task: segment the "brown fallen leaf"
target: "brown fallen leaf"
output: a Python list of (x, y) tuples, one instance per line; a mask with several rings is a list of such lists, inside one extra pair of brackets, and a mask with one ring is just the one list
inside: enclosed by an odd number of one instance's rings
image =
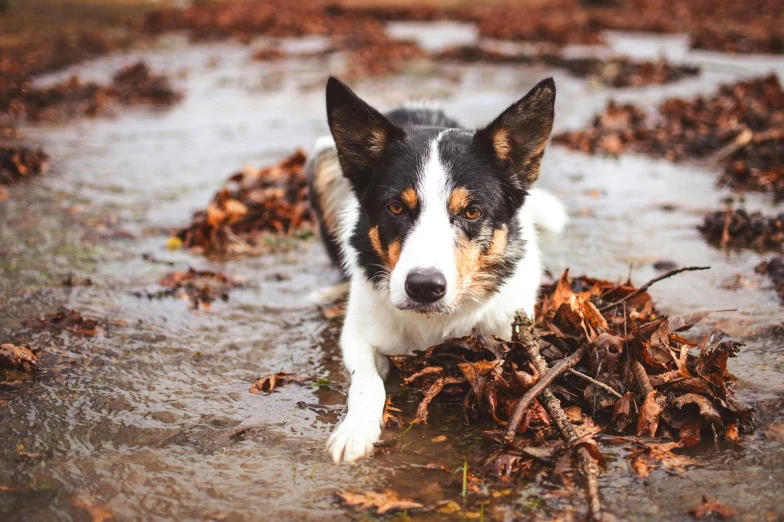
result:
[(38, 369), (38, 359), (36, 355), (26, 347), (20, 347), (9, 344), (3, 344), (0, 348), (0, 368), (4, 368), (29, 372)]
[(388, 429), (394, 426), (402, 427), (403, 421), (401, 416), (394, 413), (400, 413), (403, 411), (398, 408), (392, 405), (393, 397), (388, 397), (385, 402), (382, 421), (384, 426)]
[(735, 311), (727, 309), (728, 310), (705, 310), (692, 312), (678, 315), (669, 318), (668, 323), (670, 332), (678, 332), (687, 330), (713, 313), (718, 312)]
[(631, 467), (639, 477), (644, 478), (648, 476), (652, 470), (659, 468), (667, 469), (676, 472), (684, 472), (688, 466), (699, 466), (699, 463), (687, 457), (673, 453), (671, 450), (683, 447), (680, 442), (671, 442), (669, 443), (653, 443), (643, 444), (643, 449), (633, 451), (630, 454), (632, 458), (631, 463)]
[[(770, 425), (765, 432), (765, 437), (769, 440), (780, 442), (784, 442), (784, 422), (778, 422)], [(736, 432), (738, 427), (735, 427)], [(737, 433), (735, 436), (737, 437)]]
[(640, 410), (640, 414), (638, 419), (637, 432), (638, 436), (646, 432), (651, 437), (655, 436), (658, 426), (659, 420), (664, 409), (665, 401), (663, 397), (654, 390), (647, 395), (643, 404)]
[(391, 511), (403, 511), (423, 508), (423, 505), (414, 501), (400, 498), (394, 491), (387, 489), (380, 493), (374, 492), (362, 492), (358, 493), (350, 491), (345, 491), (337, 492), (336, 495), (347, 505), (359, 510), (375, 509), (379, 516)]
[(293, 376), (293, 373), (282, 371), (272, 375), (260, 378), (252, 386), (249, 391), (254, 394), (261, 392), (271, 392), (276, 388), (292, 382), (301, 382), (309, 378), (305, 377)]
[(694, 519), (699, 519), (707, 517), (716, 516), (722, 519), (727, 519), (737, 514), (733, 509), (715, 500), (711, 500), (704, 496), (703, 495), (702, 503), (689, 511), (689, 513)]
[(82, 509), (88, 512), (93, 522), (104, 522), (115, 519), (112, 513), (105, 507), (96, 504), (96, 502), (93, 498), (86, 496), (77, 496), (71, 500), (71, 504), (76, 508)]

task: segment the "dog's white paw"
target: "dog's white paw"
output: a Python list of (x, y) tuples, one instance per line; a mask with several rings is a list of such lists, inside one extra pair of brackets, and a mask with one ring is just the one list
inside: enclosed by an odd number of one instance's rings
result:
[(374, 448), (374, 443), (380, 439), (381, 431), (380, 423), (376, 420), (369, 420), (365, 418), (358, 418), (349, 412), (343, 422), (335, 428), (327, 443), (327, 450), (335, 463), (346, 462), (353, 462), (373, 454)]

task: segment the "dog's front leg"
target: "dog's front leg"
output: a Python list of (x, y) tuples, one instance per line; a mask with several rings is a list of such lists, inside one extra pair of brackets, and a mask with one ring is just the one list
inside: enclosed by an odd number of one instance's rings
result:
[(327, 449), (335, 462), (352, 462), (372, 454), (375, 442), (379, 440), (381, 432), (381, 425), (386, 394), (382, 377), (377, 367), (377, 356), (373, 347), (360, 336), (349, 315), (346, 320), (341, 337), (341, 346), (343, 354), (344, 364), (350, 375), (350, 384), (347, 403), (348, 410), (345, 418), (334, 430), (327, 443)]

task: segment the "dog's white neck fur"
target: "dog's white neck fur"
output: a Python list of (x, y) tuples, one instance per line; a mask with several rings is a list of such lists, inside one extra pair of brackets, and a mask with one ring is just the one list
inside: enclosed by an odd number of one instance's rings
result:
[(526, 246), (525, 255), (510, 278), (485, 302), (470, 301), (462, 304), (449, 314), (433, 314), (429, 316), (397, 308), (405, 299), (405, 277), (412, 268), (424, 268), (423, 262), (442, 271), (447, 279), (446, 302), (454, 301), (456, 270), (454, 259), (455, 237), (447, 210), (447, 201), (452, 187), (448, 187), (448, 175), (439, 155), (438, 141), (449, 131), (443, 131), (432, 141), (420, 175), (418, 185), (422, 208), (418, 221), (404, 243), (399, 260), (391, 276), (388, 288), (377, 289), (365, 276), (350, 242), (360, 216), (359, 204), (354, 196), (346, 204), (340, 215), (339, 241), (350, 282), (349, 302), (340, 341), (345, 365), (352, 378), (348, 398), (348, 414), (329, 439), (328, 450), (336, 462), (345, 461), (351, 462), (373, 453), (373, 443), (379, 441), (384, 404), (386, 395), (383, 382), (388, 370), (388, 362), (384, 355), (407, 354), (428, 348), (449, 338), (478, 334), (510, 338), (514, 312), (522, 310), (532, 317), (541, 275), (540, 257), (534, 224), (540, 222), (553, 228), (562, 228), (565, 214), (560, 204), (548, 194), (533, 189), (517, 216)]

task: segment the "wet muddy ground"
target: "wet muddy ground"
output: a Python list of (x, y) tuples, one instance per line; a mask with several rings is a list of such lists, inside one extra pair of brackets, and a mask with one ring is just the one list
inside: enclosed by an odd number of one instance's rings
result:
[[(9, 198), (0, 205), (0, 335), (3, 340), (43, 343), (41, 375), (0, 383), (0, 517), (12, 520), (89, 520), (106, 511), (119, 520), (310, 520), (368, 518), (336, 503), (336, 490), (391, 490), (430, 506), (451, 499), (462, 508), (451, 514), (436, 511), (408, 514), (417, 519), (478, 519), (479, 504), (461, 496), (462, 466), (479, 467), (487, 444), (472, 428), (465, 428), (459, 410), (433, 408), (430, 425), (384, 432), (396, 445), (353, 467), (332, 465), (323, 450), (328, 434), (343, 412), (346, 386), (335, 341), (339, 327), (304, 299), (310, 292), (339, 279), (317, 239), (270, 239), (268, 254), (215, 262), (166, 248), (168, 229), (186, 224), (192, 212), (205, 206), (224, 179), (244, 164), (270, 164), (326, 132), (322, 88), (326, 70), (339, 65), (340, 56), (257, 62), (248, 47), (234, 44), (187, 44), (183, 38), (166, 36), (154, 48), (107, 56), (37, 80), (45, 86), (77, 72), (85, 80), (107, 81), (116, 70), (143, 57), (154, 71), (166, 71), (185, 98), (165, 112), (130, 108), (111, 118), (22, 126), (29, 141), (43, 147), (52, 157), (48, 175), (9, 188)], [(638, 285), (656, 275), (655, 262), (712, 266), (711, 271), (686, 274), (658, 284), (650, 291), (665, 314), (704, 309), (738, 309), (714, 316), (691, 335), (718, 327), (748, 344), (729, 367), (738, 377), (738, 397), (761, 408), (760, 428), (739, 447), (702, 445), (686, 453), (701, 464), (680, 474), (657, 470), (645, 479), (636, 478), (620, 448), (598, 438), (609, 465), (600, 480), (604, 506), (621, 520), (685, 519), (705, 494), (735, 508), (741, 520), (780, 520), (784, 515), (784, 444), (764, 435), (783, 419), (784, 316), (771, 283), (753, 269), (765, 257), (752, 251), (725, 251), (706, 244), (697, 229), (705, 213), (717, 209), (732, 192), (716, 188), (718, 167), (694, 163), (674, 164), (629, 154), (616, 158), (591, 157), (555, 146), (545, 155), (541, 183), (568, 204), (572, 220), (563, 237), (544, 239), (545, 265), (553, 275), (570, 266), (572, 273), (614, 280), (631, 275)], [(719, 83), (771, 71), (784, 72), (784, 59), (690, 51), (684, 38), (636, 36), (609, 34), (612, 49), (629, 55), (703, 65), (701, 75), (665, 86), (608, 91), (544, 66), (448, 65), (355, 84), (357, 92), (379, 107), (390, 107), (413, 96), (441, 99), (449, 114), (467, 125), (483, 124), (545, 76), (554, 75), (558, 88), (556, 131), (579, 128), (612, 97), (653, 109), (664, 97), (711, 93)], [(564, 495), (561, 486), (544, 479), (528, 484), (487, 483), (491, 491), (483, 516), (493, 520), (548, 519), (585, 508), (580, 489)], [(187, 300), (136, 297), (170, 271), (189, 267), (219, 270), (245, 283), (207, 309), (193, 310)], [(96, 337), (21, 331), (21, 320), (57, 311), (63, 305), (109, 321)], [(437, 32), (396, 25), (395, 33), (428, 38), (428, 49), (472, 39), (471, 28), (441, 23)], [(267, 394), (247, 391), (257, 378), (283, 370), (309, 378)], [(779, 214), (783, 208), (762, 195), (747, 195), (745, 208)], [(301, 49), (319, 48), (319, 39), (289, 40), (285, 45)], [(604, 53), (608, 50), (575, 46), (573, 55)], [(71, 274), (75, 287), (61, 284)], [(427, 469), (435, 461), (446, 469)]]

